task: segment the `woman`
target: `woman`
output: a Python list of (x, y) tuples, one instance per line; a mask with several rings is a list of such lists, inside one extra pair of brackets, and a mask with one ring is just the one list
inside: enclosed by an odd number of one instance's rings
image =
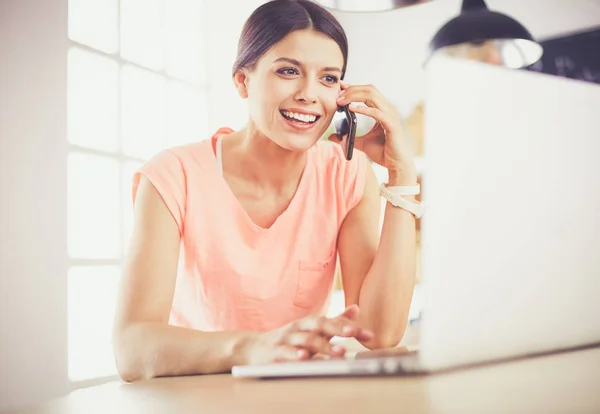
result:
[[(163, 151), (151, 159), (134, 177), (135, 223), (115, 321), (114, 346), (118, 371), (126, 382), (158, 376), (227, 372), (233, 365), (302, 360), (317, 354), (336, 357), (344, 356), (344, 347), (329, 344), (333, 336), (352, 337), (371, 349), (396, 346), (403, 336), (413, 291), (415, 271), (415, 217), (409, 210), (388, 204), (379, 238), (380, 195), (377, 182), (364, 154), (389, 170), (389, 185), (411, 190), (418, 180), (396, 111), (374, 87), (342, 84), (348, 53), (346, 35), (336, 19), (326, 10), (307, 0), (274, 0), (256, 9), (244, 26), (232, 78), (240, 97), (247, 100), (250, 117), (247, 127), (239, 131), (221, 128), (212, 139)], [(338, 143), (318, 141), (329, 125), (338, 106), (361, 101), (367, 106), (350, 106), (354, 112), (373, 117), (378, 123), (367, 135), (358, 138), (353, 159), (347, 162)], [(331, 290), (338, 252), (347, 310), (335, 318), (322, 317)]]

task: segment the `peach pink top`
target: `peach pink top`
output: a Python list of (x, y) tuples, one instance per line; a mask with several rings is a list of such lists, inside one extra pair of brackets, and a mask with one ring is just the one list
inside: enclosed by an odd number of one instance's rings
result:
[(355, 151), (352, 161), (346, 161), (339, 145), (321, 140), (307, 152), (307, 163), (297, 190), (287, 209), (279, 216), (270, 228), (262, 228), (253, 223), (223, 178), (220, 157), (220, 139), (234, 131), (221, 127), (211, 139), (165, 150), (152, 157), (133, 177), (133, 201), (142, 174), (149, 179), (160, 194), (178, 226), (181, 237), (180, 259), (169, 324), (205, 331), (241, 330), (264, 331), (273, 329), (310, 314), (321, 314), (325, 311), (333, 285), (337, 256), (337, 239), (340, 228), (349, 211), (359, 202), (363, 192), (367, 159), (363, 152)]

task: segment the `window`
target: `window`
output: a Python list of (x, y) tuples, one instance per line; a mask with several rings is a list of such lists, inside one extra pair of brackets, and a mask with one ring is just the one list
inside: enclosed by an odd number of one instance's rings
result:
[(70, 147), (68, 158), (68, 251), (71, 265), (68, 274), (68, 343), (69, 379), (75, 383), (116, 375), (112, 353), (111, 332), (118, 283), (130, 235), (132, 218), (131, 185), (132, 174), (147, 159), (164, 148), (202, 139), (208, 136), (208, 120), (203, 0), (69, 0), (68, 103), (68, 140)]

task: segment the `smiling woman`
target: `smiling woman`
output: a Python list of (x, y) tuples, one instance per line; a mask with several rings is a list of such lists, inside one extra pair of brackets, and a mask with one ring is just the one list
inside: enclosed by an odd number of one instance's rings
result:
[[(293, 31), (281, 41), (269, 49), (251, 69), (243, 67), (235, 71), (234, 78), (241, 96), (248, 98), (250, 115), (257, 126), (279, 146), (291, 150), (308, 150), (328, 127), (330, 119), (337, 109), (336, 98), (339, 91), (339, 80), (341, 76), (344, 59), (339, 46), (329, 37), (312, 29)], [(270, 114), (283, 116), (285, 124), (271, 122)]]
[[(341, 26), (331, 14), (312, 2), (274, 1), (260, 8), (247, 20), (238, 45), (238, 57), (233, 66), (232, 74), (241, 97), (248, 99), (250, 116), (258, 128), (278, 145), (286, 149), (307, 150), (325, 132), (337, 107), (336, 98), (340, 89), (339, 82), (345, 72), (348, 53), (347, 38)], [(285, 122), (272, 122), (280, 114)]]
[[(160, 151), (134, 175), (135, 221), (127, 265), (122, 279), (114, 332), (115, 354), (120, 375), (128, 381), (157, 376), (229, 371), (233, 365), (309, 359), (317, 354), (341, 358), (346, 350), (329, 342), (334, 335), (355, 338), (370, 348), (394, 347), (404, 334), (414, 285), (415, 263), (415, 216), (409, 207), (418, 191), (415, 168), (395, 110), (375, 87), (342, 83), (349, 51), (343, 28), (328, 11), (308, 0), (273, 0), (255, 10), (243, 28), (232, 76), (239, 97), (247, 101), (250, 116), (246, 127), (237, 131), (224, 127), (215, 132), (212, 139)], [(360, 101), (367, 105), (349, 109), (375, 119), (375, 127), (356, 142), (357, 155), (347, 162), (335, 136), (328, 142), (321, 140), (339, 106), (343, 106)], [(389, 192), (399, 191), (386, 210), (381, 238), (379, 234), (380, 202), (377, 181), (366, 157), (389, 169)], [(325, 317), (339, 253), (346, 310), (338, 317)]]

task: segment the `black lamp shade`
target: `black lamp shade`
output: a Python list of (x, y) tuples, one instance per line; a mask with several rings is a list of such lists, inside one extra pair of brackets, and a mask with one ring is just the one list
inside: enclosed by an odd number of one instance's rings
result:
[(453, 47), (461, 45), (471, 45), (475, 47), (492, 41), (498, 52), (500, 63), (506, 66), (517, 68), (531, 65), (539, 60), (542, 54), (542, 48), (534, 39), (530, 32), (516, 20), (504, 14), (492, 11), (485, 6), (469, 8), (464, 8), (460, 15), (446, 23), (436, 34), (430, 43), (430, 49), (432, 53), (439, 51), (450, 51)]

